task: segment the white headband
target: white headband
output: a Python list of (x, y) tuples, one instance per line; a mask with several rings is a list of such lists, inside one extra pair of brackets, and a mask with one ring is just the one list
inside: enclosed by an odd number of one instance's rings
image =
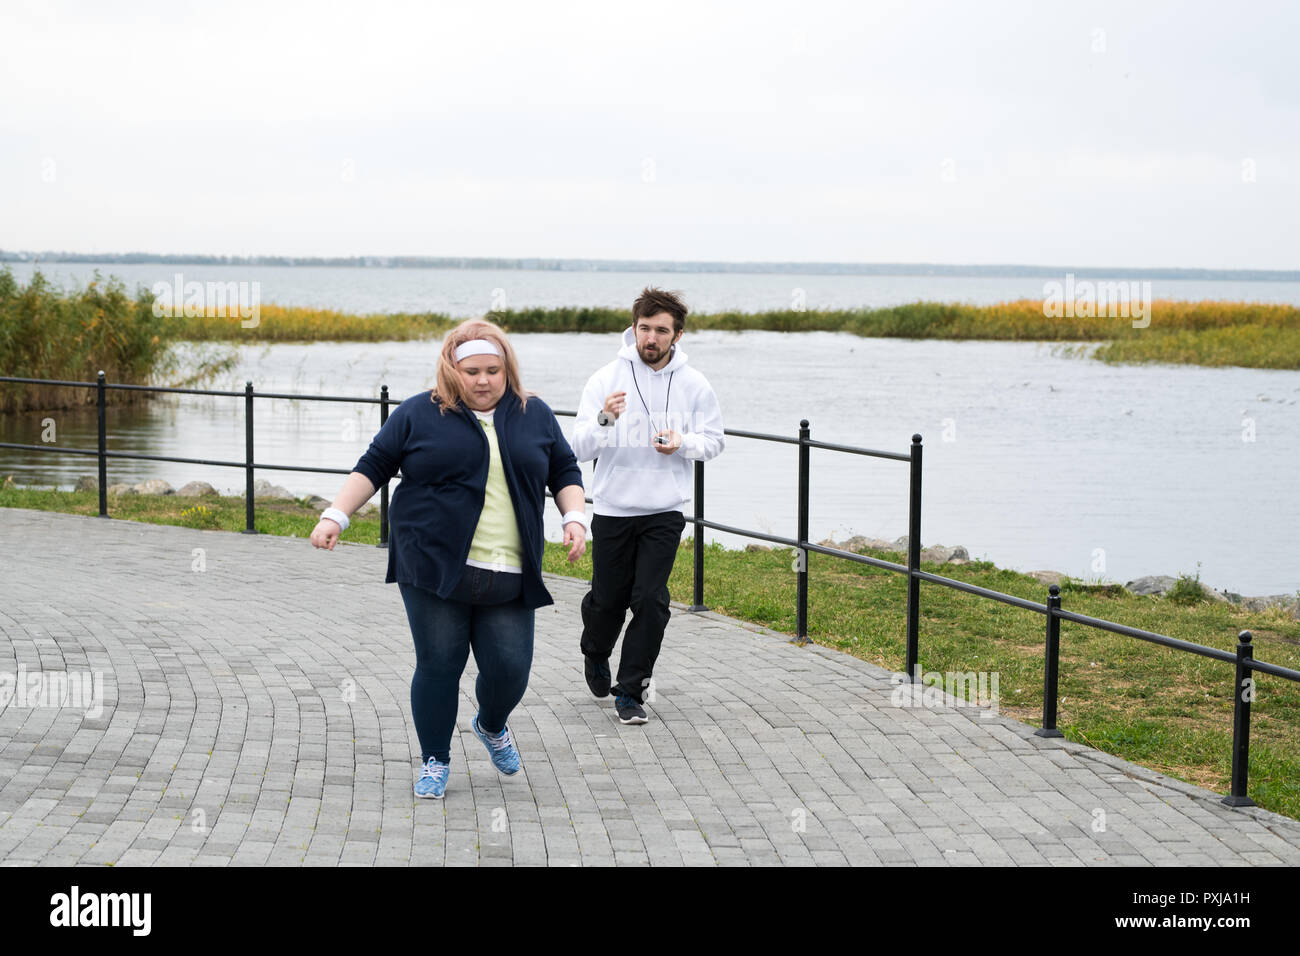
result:
[(500, 357), (501, 353), (491, 341), (481, 339), (467, 341), (455, 349), (455, 359), (457, 363), (466, 358), (475, 355), (488, 354)]

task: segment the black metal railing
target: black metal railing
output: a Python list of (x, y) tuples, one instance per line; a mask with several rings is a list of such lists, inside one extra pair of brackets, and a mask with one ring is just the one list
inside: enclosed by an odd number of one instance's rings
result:
[[(922, 436), (914, 433), (907, 454), (812, 440), (808, 420), (800, 420), (797, 438), (726, 428), (726, 436), (797, 445), (797, 537), (793, 539), (709, 521), (705, 517), (705, 463), (694, 461), (693, 534), (693, 601), (688, 610), (705, 612), (703, 530), (708, 529), (792, 547), (796, 555), (796, 643), (807, 644), (809, 555), (815, 553), (908, 575), (906, 610), (906, 673), (912, 682), (920, 683), (919, 650), (920, 583), (924, 581), (1046, 615), (1043, 725), (1033, 733), (1045, 737), (1063, 737), (1057, 726), (1060, 626), (1062, 620), (1235, 664), (1231, 788), (1223, 803), (1235, 807), (1255, 805), (1247, 794), (1249, 755), (1250, 706), (1256, 694), (1253, 673), (1265, 673), (1300, 683), (1300, 671), (1254, 659), (1250, 631), (1239, 632), (1236, 654), (1062, 609), (1059, 585), (1052, 584), (1043, 604), (921, 570)], [(0, 448), (92, 455), (98, 458), (99, 517), (107, 517), (107, 459), (121, 458), (245, 469), (246, 533), (258, 533), (254, 525), (254, 472), (264, 470), (348, 475), (347, 469), (271, 464), (254, 462), (254, 400), (259, 398), (379, 404), (381, 425), (386, 421), (391, 402), (386, 384), (377, 398), (256, 392), (250, 380), (242, 392), (107, 383), (101, 370), (95, 383), (0, 376), (0, 382), (90, 388), (96, 389), (98, 451), (0, 442)], [(909, 463), (908, 564), (904, 565), (808, 542), (810, 453), (813, 448)], [(107, 391), (111, 389), (245, 398), (245, 461), (238, 462), (107, 451)], [(380, 491), (380, 547), (387, 547), (389, 494), (387, 483)], [(556, 410), (557, 416), (576, 417), (574, 410)]]

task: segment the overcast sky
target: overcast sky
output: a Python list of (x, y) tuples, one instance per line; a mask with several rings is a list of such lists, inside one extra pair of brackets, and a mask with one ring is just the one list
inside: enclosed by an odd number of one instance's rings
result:
[(441, 255), (1274, 268), (1300, 268), (1300, 54), (1300, 12), (1281, 3), (727, 3), (382, 3), (3, 3), (0, 8), (0, 249), (284, 255)]

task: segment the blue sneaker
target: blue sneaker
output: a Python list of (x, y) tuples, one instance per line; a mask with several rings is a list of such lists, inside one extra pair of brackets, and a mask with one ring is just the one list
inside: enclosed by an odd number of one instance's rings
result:
[(477, 713), (471, 725), (473, 731), (486, 747), (494, 765), (502, 774), (511, 775), (519, 771), (521, 765), (519, 753), (513, 744), (508, 726), (497, 736), (490, 736), (480, 728)]
[(424, 798), (443, 799), (449, 775), (449, 764), (439, 762), (436, 757), (431, 757), (423, 766), (421, 775), (414, 785), (414, 793), (416, 797)]

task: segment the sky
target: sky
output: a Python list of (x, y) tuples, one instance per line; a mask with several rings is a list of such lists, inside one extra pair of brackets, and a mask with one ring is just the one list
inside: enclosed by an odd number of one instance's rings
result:
[(312, 256), (397, 255), (768, 261), (1004, 263), (1086, 266), (1300, 269), (1300, 61), (1292, 47), (1300, 29), (1300, 7), (1277, 3), (854, 2), (454, 3), (28, 3), (0, 2), (0, 249)]

